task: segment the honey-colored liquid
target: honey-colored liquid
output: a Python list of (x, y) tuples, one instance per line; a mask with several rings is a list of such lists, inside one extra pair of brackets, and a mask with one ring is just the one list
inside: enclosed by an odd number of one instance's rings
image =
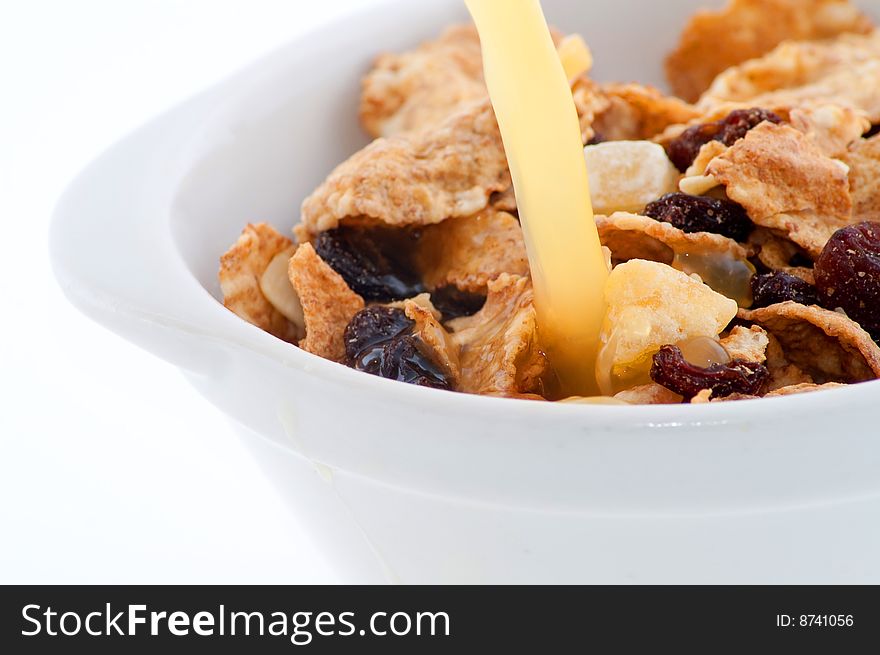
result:
[(580, 129), (568, 79), (555, 48), (538, 0), (465, 0), (480, 35), (486, 81), (503, 140), (512, 178), (529, 258), (541, 341), (567, 395), (592, 396), (599, 393), (594, 371), (599, 344), (599, 334), (605, 310), (603, 292), (608, 272), (593, 217)]
[(746, 308), (751, 306), (753, 299), (750, 285), (750, 281), (757, 269), (747, 260), (719, 253), (677, 252), (672, 263), (673, 268), (688, 274), (697, 273), (704, 283), (717, 292), (736, 301), (740, 307)]

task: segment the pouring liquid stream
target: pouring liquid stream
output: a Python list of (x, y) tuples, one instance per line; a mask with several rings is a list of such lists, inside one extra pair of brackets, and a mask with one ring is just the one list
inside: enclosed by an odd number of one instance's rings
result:
[(592, 396), (599, 393), (595, 372), (600, 331), (605, 312), (603, 293), (608, 271), (593, 217), (588, 180), (579, 123), (568, 79), (556, 51), (538, 0), (465, 0), (480, 35), (485, 77), (505, 147), (530, 263), (540, 339), (566, 395)]

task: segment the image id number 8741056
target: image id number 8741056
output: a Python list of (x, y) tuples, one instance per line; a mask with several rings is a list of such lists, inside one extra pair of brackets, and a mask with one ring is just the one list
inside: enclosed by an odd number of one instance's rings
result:
[(789, 614), (776, 614), (776, 627), (852, 627), (854, 623), (853, 615), (849, 614), (801, 614), (797, 615)]

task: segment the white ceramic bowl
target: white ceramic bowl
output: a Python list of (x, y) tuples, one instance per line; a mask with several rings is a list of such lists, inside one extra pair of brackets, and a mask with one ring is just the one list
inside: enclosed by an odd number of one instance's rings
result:
[[(75, 181), (59, 204), (50, 237), (56, 275), (71, 300), (84, 312), (130, 340), (178, 365), (201, 393), (231, 417), (265, 469), (313, 531), (347, 580), (421, 582), (880, 582), (880, 431), (877, 427), (880, 382), (802, 396), (714, 405), (629, 407), (560, 405), (469, 396), (410, 386), (365, 375), (307, 354), (249, 325), (221, 306), (216, 278), (219, 257), (247, 221), (268, 220), (286, 232), (296, 221), (300, 202), (337, 163), (366, 142), (355, 118), (360, 77), (377, 51), (408, 48), (465, 15), (459, 0), (398, 0), (340, 20), (280, 50), (162, 116), (105, 153)], [(550, 21), (568, 31), (582, 32), (594, 50), (599, 78), (661, 82), (660, 63), (697, 0), (544, 1)]]

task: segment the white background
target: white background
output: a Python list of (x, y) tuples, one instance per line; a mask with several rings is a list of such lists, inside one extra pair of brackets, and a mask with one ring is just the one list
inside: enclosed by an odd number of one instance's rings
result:
[(53, 280), (47, 257), (47, 226), (56, 199), (70, 178), (100, 151), (146, 120), (291, 38), (367, 0), (27, 0), (0, 0), (0, 314), (0, 583), (319, 583), (336, 581), (334, 573), (289, 515), (217, 410), (202, 400), (173, 368), (85, 319), (67, 304)]

